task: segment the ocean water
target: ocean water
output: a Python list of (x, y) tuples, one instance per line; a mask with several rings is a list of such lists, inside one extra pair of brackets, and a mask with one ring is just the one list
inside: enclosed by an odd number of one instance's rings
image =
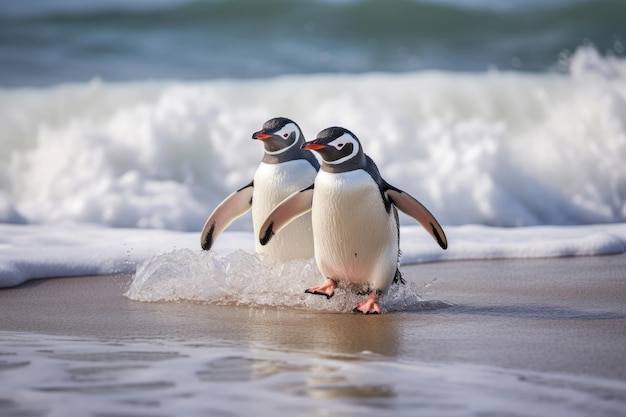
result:
[[(30, 224), (88, 223), (111, 227), (199, 230), (210, 211), (225, 195), (250, 181), (263, 150), (249, 137), (265, 120), (280, 115), (297, 120), (309, 140), (329, 125), (343, 125), (357, 134), (389, 182), (416, 196), (446, 225), (480, 224), (494, 226), (569, 225), (624, 222), (626, 218), (626, 119), (625, 4), (617, 0), (572, 1), (414, 0), (379, 2), (368, 0), (340, 1), (189, 1), (53, 1), (1, 2), (0, 13), (0, 222)], [(236, 230), (249, 230), (249, 221), (236, 224)]]
[[(158, 295), (170, 300), (167, 276), (170, 264), (191, 264), (186, 284), (194, 289), (207, 273), (221, 274), (218, 260), (212, 271), (203, 266), (207, 255), (198, 251), (198, 233), (210, 211), (227, 195), (250, 181), (263, 152), (251, 136), (265, 120), (280, 115), (297, 120), (309, 140), (323, 128), (339, 124), (355, 132), (387, 181), (415, 196), (433, 212), (447, 231), (451, 247), (444, 253), (409, 217), (401, 216), (402, 264), (465, 259), (526, 258), (622, 253), (625, 249), (626, 195), (626, 64), (623, 48), (622, 1), (394, 1), (381, 4), (369, 0), (296, 2), (279, 0), (260, 5), (246, 1), (79, 2), (61, 1), (3, 2), (0, 6), (0, 58), (9, 64), (0, 67), (0, 287), (12, 286), (36, 278), (131, 272), (138, 270), (137, 283), (162, 282), (152, 295), (134, 293), (137, 300)], [(234, 276), (246, 276), (252, 250), (250, 214), (235, 222), (218, 241), (215, 253), (236, 265)], [(399, 52), (419, 57), (417, 66), (409, 66)], [(227, 297), (242, 290), (236, 285)]]
[(428, 69), (483, 71), (491, 68), (540, 72), (559, 67), (560, 61), (584, 44), (593, 44), (601, 53), (622, 55), (626, 32), (624, 21), (626, 6), (621, 0), (396, 0), (381, 2), (374, 0), (273, 0), (260, 2), (252, 0), (191, 0), (123, 1), (31, 0), (27, 2), (5, 1), (0, 4), (0, 86), (39, 86), (70, 82), (85, 82), (97, 77), (110, 81), (157, 79), (202, 80), (209, 78), (254, 78), (293, 74), (331, 73), (404, 72)]
[[(123, 296), (140, 303), (192, 303), (306, 311), (316, 314), (345, 313), (354, 302), (355, 294), (339, 293), (333, 305), (304, 297), (300, 289), (320, 278), (312, 260), (276, 265), (255, 254), (249, 214), (236, 222), (219, 238), (211, 254), (199, 250), (199, 232), (208, 214), (226, 195), (250, 181), (263, 151), (250, 137), (269, 117), (284, 116), (297, 120), (308, 140), (327, 126), (340, 125), (354, 131), (388, 182), (414, 195), (431, 210), (446, 230), (450, 246), (443, 252), (422, 229), (406, 217), (401, 217), (402, 265), (447, 261), (604, 255), (626, 252), (626, 3), (620, 0), (524, 1), (485, 0), (195, 1), (188, 0), (128, 1), (29, 0), (0, 3), (0, 288), (42, 278), (133, 273), (133, 282)], [(379, 415), (382, 410), (402, 417), (423, 409), (435, 416), (496, 415), (623, 416), (623, 381), (464, 364), (430, 363), (371, 355), (368, 351), (344, 358), (323, 357), (310, 352), (285, 352), (189, 341), (67, 337), (0, 330), (0, 381), (0, 415), (247, 415), (261, 411), (274, 415)], [(387, 295), (386, 314), (412, 313), (445, 307), (442, 301), (423, 299), (423, 287), (411, 282)], [(213, 406), (205, 401), (206, 392), (213, 394)]]

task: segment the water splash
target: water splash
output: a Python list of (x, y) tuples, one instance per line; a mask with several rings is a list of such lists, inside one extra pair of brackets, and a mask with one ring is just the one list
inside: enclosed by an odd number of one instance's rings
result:
[[(255, 307), (267, 307), (292, 308), (326, 312), (350, 312), (355, 304), (363, 299), (363, 294), (359, 294), (360, 290), (341, 283), (331, 299), (304, 293), (304, 289), (319, 284), (323, 279), (313, 260), (298, 260), (285, 263), (276, 263), (264, 256), (239, 250), (222, 257), (212, 252), (181, 249), (150, 258), (139, 267), (126, 296), (136, 301), (159, 302), (188, 301), (224, 305), (239, 305)], [(395, 285), (381, 298), (382, 312), (403, 311), (419, 311), (448, 306), (445, 302), (424, 300), (418, 293), (415, 285), (410, 283), (405, 285)]]

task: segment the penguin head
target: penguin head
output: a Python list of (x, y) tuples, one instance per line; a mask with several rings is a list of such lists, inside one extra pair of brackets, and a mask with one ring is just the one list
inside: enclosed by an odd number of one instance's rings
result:
[(319, 132), (315, 140), (304, 143), (301, 148), (307, 150), (314, 151), (320, 155), (323, 161), (323, 165), (334, 170), (345, 170), (361, 168), (365, 161), (364, 154), (358, 139), (353, 133), (346, 129), (341, 127), (330, 127)]
[(272, 155), (283, 153), (298, 143), (302, 143), (304, 140), (302, 133), (298, 125), (293, 121), (287, 118), (282, 117), (278, 117), (269, 120), (263, 124), (262, 130), (255, 132), (252, 136), (253, 139), (262, 141), (264, 145), (265, 153)]

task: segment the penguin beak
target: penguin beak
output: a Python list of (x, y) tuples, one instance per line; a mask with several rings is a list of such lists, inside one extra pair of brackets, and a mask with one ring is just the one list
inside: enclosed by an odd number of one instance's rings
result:
[(316, 151), (327, 148), (327, 145), (326, 145), (319, 143), (315, 143), (314, 141), (312, 142), (308, 142), (304, 143), (301, 147), (301, 149), (307, 150)]
[(264, 133), (263, 131), (258, 131), (253, 134), (252, 137), (254, 139), (263, 141), (271, 138), (274, 135)]

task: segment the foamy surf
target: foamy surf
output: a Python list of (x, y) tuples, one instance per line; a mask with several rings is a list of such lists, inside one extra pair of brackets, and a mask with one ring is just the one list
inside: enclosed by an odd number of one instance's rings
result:
[(461, 73), (437, 71), (389, 74), (283, 76), (274, 79), (173, 82), (86, 83), (37, 89), (0, 89), (0, 221), (18, 223), (86, 222), (115, 227), (160, 228), (190, 231), (200, 230), (210, 211), (227, 195), (250, 181), (262, 155), (262, 148), (249, 137), (266, 120), (279, 114), (297, 120), (309, 140), (322, 129), (335, 124), (351, 129), (362, 141), (365, 150), (376, 162), (387, 181), (420, 199), (444, 225), (481, 224), (500, 226), (559, 225), (626, 222), (626, 73), (624, 59), (602, 56), (591, 47), (582, 47), (571, 57), (566, 74), (536, 74), (508, 72)]
[[(125, 229), (86, 225), (22, 225), (0, 224), (0, 287), (16, 286), (31, 279), (108, 274), (133, 273), (139, 268), (147, 274), (154, 269), (158, 270), (157, 276), (163, 276), (167, 267), (178, 273), (176, 268), (181, 268), (200, 283), (204, 272), (220, 271), (222, 261), (240, 250), (251, 256), (254, 252), (254, 237), (251, 232), (227, 230), (219, 237), (210, 254), (200, 250), (199, 233), (152, 229)], [(428, 262), (479, 259), (508, 259), (603, 255), (624, 253), (626, 249), (626, 222), (617, 224), (570, 226), (543, 226), (512, 228), (500, 228), (477, 225), (444, 226), (450, 245), (446, 251), (441, 250), (421, 226), (401, 226), (401, 261), (402, 265)], [(201, 264), (210, 260), (216, 265), (215, 271), (203, 266), (185, 265), (189, 262)], [(250, 258), (251, 271), (245, 273), (251, 275), (259, 260)], [(170, 277), (174, 284), (177, 277)]]
[[(249, 136), (268, 118), (281, 114), (297, 120), (308, 138), (329, 125), (339, 124), (354, 130), (388, 182), (412, 194), (431, 210), (449, 235), (450, 249), (442, 252), (414, 222), (401, 215), (403, 263), (453, 260), (594, 255), (624, 252), (626, 212), (626, 69), (623, 58), (604, 57), (591, 47), (582, 47), (569, 59), (567, 74), (531, 74), (516, 72), (456, 73), (438, 71), (392, 74), (285, 76), (273, 79), (241, 81), (92, 83), (33, 89), (0, 89), (0, 220), (1, 224), (0, 286), (12, 286), (34, 278), (132, 272), (148, 258), (182, 248), (198, 249), (197, 234), (211, 211), (226, 195), (250, 181), (263, 151)], [(222, 256), (239, 248), (249, 251), (253, 244), (250, 216), (243, 216), (221, 237), (215, 248)]]

